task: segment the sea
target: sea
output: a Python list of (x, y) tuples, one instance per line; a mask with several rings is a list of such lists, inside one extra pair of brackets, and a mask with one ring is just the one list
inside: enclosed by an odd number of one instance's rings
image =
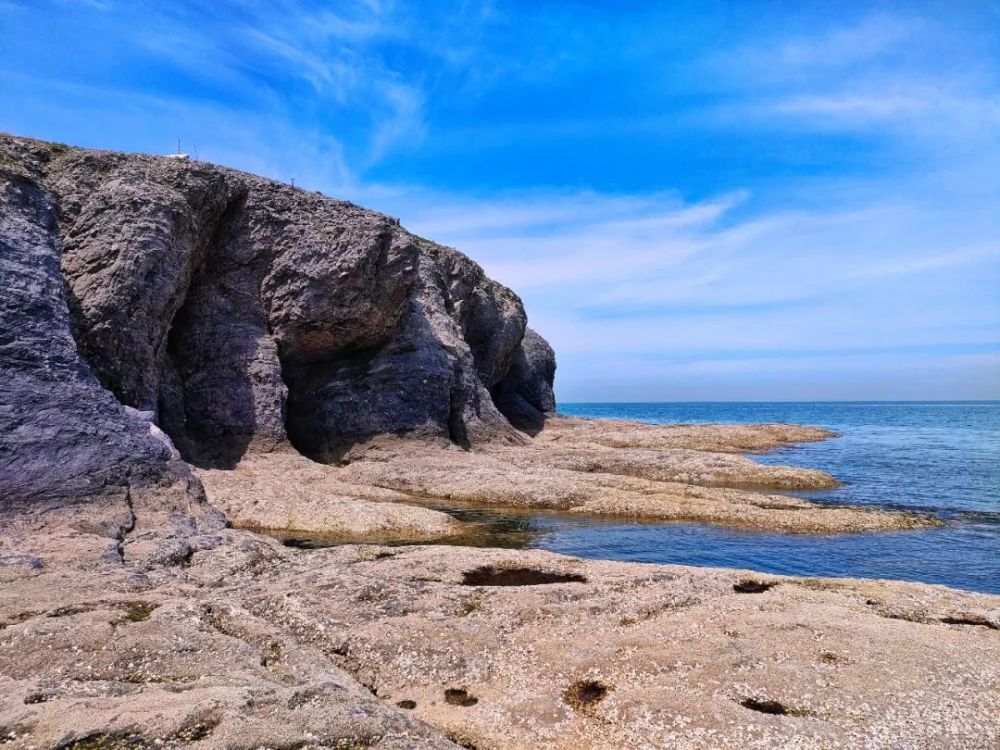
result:
[[(477, 523), (477, 534), (453, 540), (459, 544), (542, 549), (587, 558), (625, 561), (743, 568), (774, 574), (897, 579), (941, 584), (962, 589), (1000, 594), (1000, 402), (559, 403), (559, 413), (583, 418), (620, 418), (655, 424), (776, 422), (821, 426), (838, 433), (838, 437), (819, 442), (796, 445), (752, 457), (763, 463), (817, 468), (829, 472), (844, 484), (836, 489), (788, 493), (826, 504), (848, 504), (929, 514), (943, 521), (942, 527), (917, 530), (829, 535), (786, 534), (740, 530), (699, 523), (626, 522), (606, 517), (585, 517), (559, 513), (448, 505), (435, 506), (462, 520)], [(291, 540), (290, 545), (313, 546), (308, 540)]]

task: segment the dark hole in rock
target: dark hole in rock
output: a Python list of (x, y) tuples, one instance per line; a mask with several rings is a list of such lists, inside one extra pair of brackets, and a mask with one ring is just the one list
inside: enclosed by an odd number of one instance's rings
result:
[(478, 703), (478, 698), (470, 694), (467, 690), (459, 688), (450, 688), (445, 691), (445, 700), (447, 704), (465, 707), (473, 706)]
[(463, 576), (463, 585), (474, 586), (525, 586), (573, 582), (578, 583), (584, 583), (588, 580), (582, 575), (549, 572), (530, 568), (521, 567), (499, 568), (491, 566), (484, 566), (465, 572)]
[(563, 694), (564, 701), (573, 708), (579, 710), (585, 710), (594, 707), (607, 696), (611, 688), (597, 681), (591, 680), (582, 680), (575, 682), (566, 689)]
[(139, 601), (125, 603), (125, 619), (131, 622), (141, 622), (149, 619), (152, 613), (160, 605)]
[(144, 738), (138, 735), (94, 733), (58, 746), (60, 750), (130, 750), (134, 748), (144, 748), (151, 744), (146, 742)]
[(981, 626), (997, 630), (997, 626), (984, 617), (978, 616), (967, 616), (963, 617), (941, 617), (939, 621), (945, 624), (958, 625)]
[(184, 744), (198, 742), (207, 738), (211, 735), (214, 728), (219, 722), (218, 718), (213, 717), (206, 720), (198, 721), (182, 729), (170, 738), (179, 741), (180, 744)]
[(776, 701), (766, 700), (762, 700), (758, 698), (745, 698), (739, 702), (743, 708), (748, 708), (752, 711), (758, 711), (763, 714), (773, 714), (776, 716), (783, 716), (788, 713), (788, 709), (783, 704)]
[(408, 699), (397, 701), (396, 705), (401, 708), (407, 710), (411, 710), (415, 709), (417, 705), (416, 701)]
[(444, 734), (448, 740), (465, 749), (466, 750), (478, 750), (477, 746), (473, 741), (463, 734), (454, 730), (445, 730)]
[(737, 593), (745, 594), (762, 593), (767, 591), (777, 584), (748, 579), (739, 582), (733, 585), (733, 590)]

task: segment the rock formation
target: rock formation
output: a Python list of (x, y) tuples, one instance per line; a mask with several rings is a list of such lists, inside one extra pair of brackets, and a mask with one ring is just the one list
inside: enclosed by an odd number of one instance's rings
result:
[[(58, 420), (67, 445), (81, 446), (81, 436), (69, 434), (74, 413), (92, 429), (116, 432), (115, 437), (97, 441), (102, 460), (113, 464), (116, 455), (164, 461), (164, 445), (148, 438), (147, 429), (117, 408), (115, 401), (145, 413), (169, 435), (187, 461), (202, 466), (234, 466), (251, 445), (267, 451), (290, 443), (308, 457), (331, 462), (354, 444), (387, 433), (447, 440), (465, 446), (488, 440), (518, 441), (519, 435), (491, 397), (521, 425), (527, 409), (534, 423), (552, 409), (553, 351), (527, 327), (521, 300), (461, 253), (409, 234), (390, 217), (282, 184), (200, 162), (83, 150), (6, 136), (0, 139), (0, 165), (4, 182), (4, 272), (22, 296), (4, 296), (4, 364), (26, 374), (43, 351), (51, 388), (6, 379), (4, 409), (32, 393), (52, 403), (20, 411), (21, 434), (4, 430), (10, 456), (20, 439), (51, 443), (50, 437), (22, 420), (42, 412)], [(98, 458), (76, 449), (64, 471), (94, 478)], [(62, 483), (62, 476), (46, 469), (16, 479), (25, 487), (34, 482)], [(5, 413), (3, 429), (20, 417)], [(46, 464), (54, 457), (38, 450), (38, 460)]]

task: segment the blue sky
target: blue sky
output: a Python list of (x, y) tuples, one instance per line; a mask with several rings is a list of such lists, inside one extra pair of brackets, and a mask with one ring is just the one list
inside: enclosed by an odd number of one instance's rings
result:
[(1000, 2), (939, 2), (483, 2), (147, 2), (118, 0), (0, 0), (0, 130), (96, 147), (166, 153), (181, 147), (205, 159), (287, 180), (399, 216), (407, 228), (465, 251), (523, 296), (532, 324), (556, 346), (559, 400), (745, 400), (1000, 398)]

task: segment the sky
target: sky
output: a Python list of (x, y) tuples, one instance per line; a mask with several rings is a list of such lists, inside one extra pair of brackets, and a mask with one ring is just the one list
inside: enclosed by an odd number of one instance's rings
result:
[(182, 151), (386, 211), (416, 233), (463, 250), (523, 298), (531, 324), (557, 351), (559, 401), (1000, 399), (1000, 2), (788, 2), (701, 0), (694, 2), (418, 2), (411, 0), (148, 2), (141, 0), (0, 0), (0, 130), (85, 146), (156, 153)]

